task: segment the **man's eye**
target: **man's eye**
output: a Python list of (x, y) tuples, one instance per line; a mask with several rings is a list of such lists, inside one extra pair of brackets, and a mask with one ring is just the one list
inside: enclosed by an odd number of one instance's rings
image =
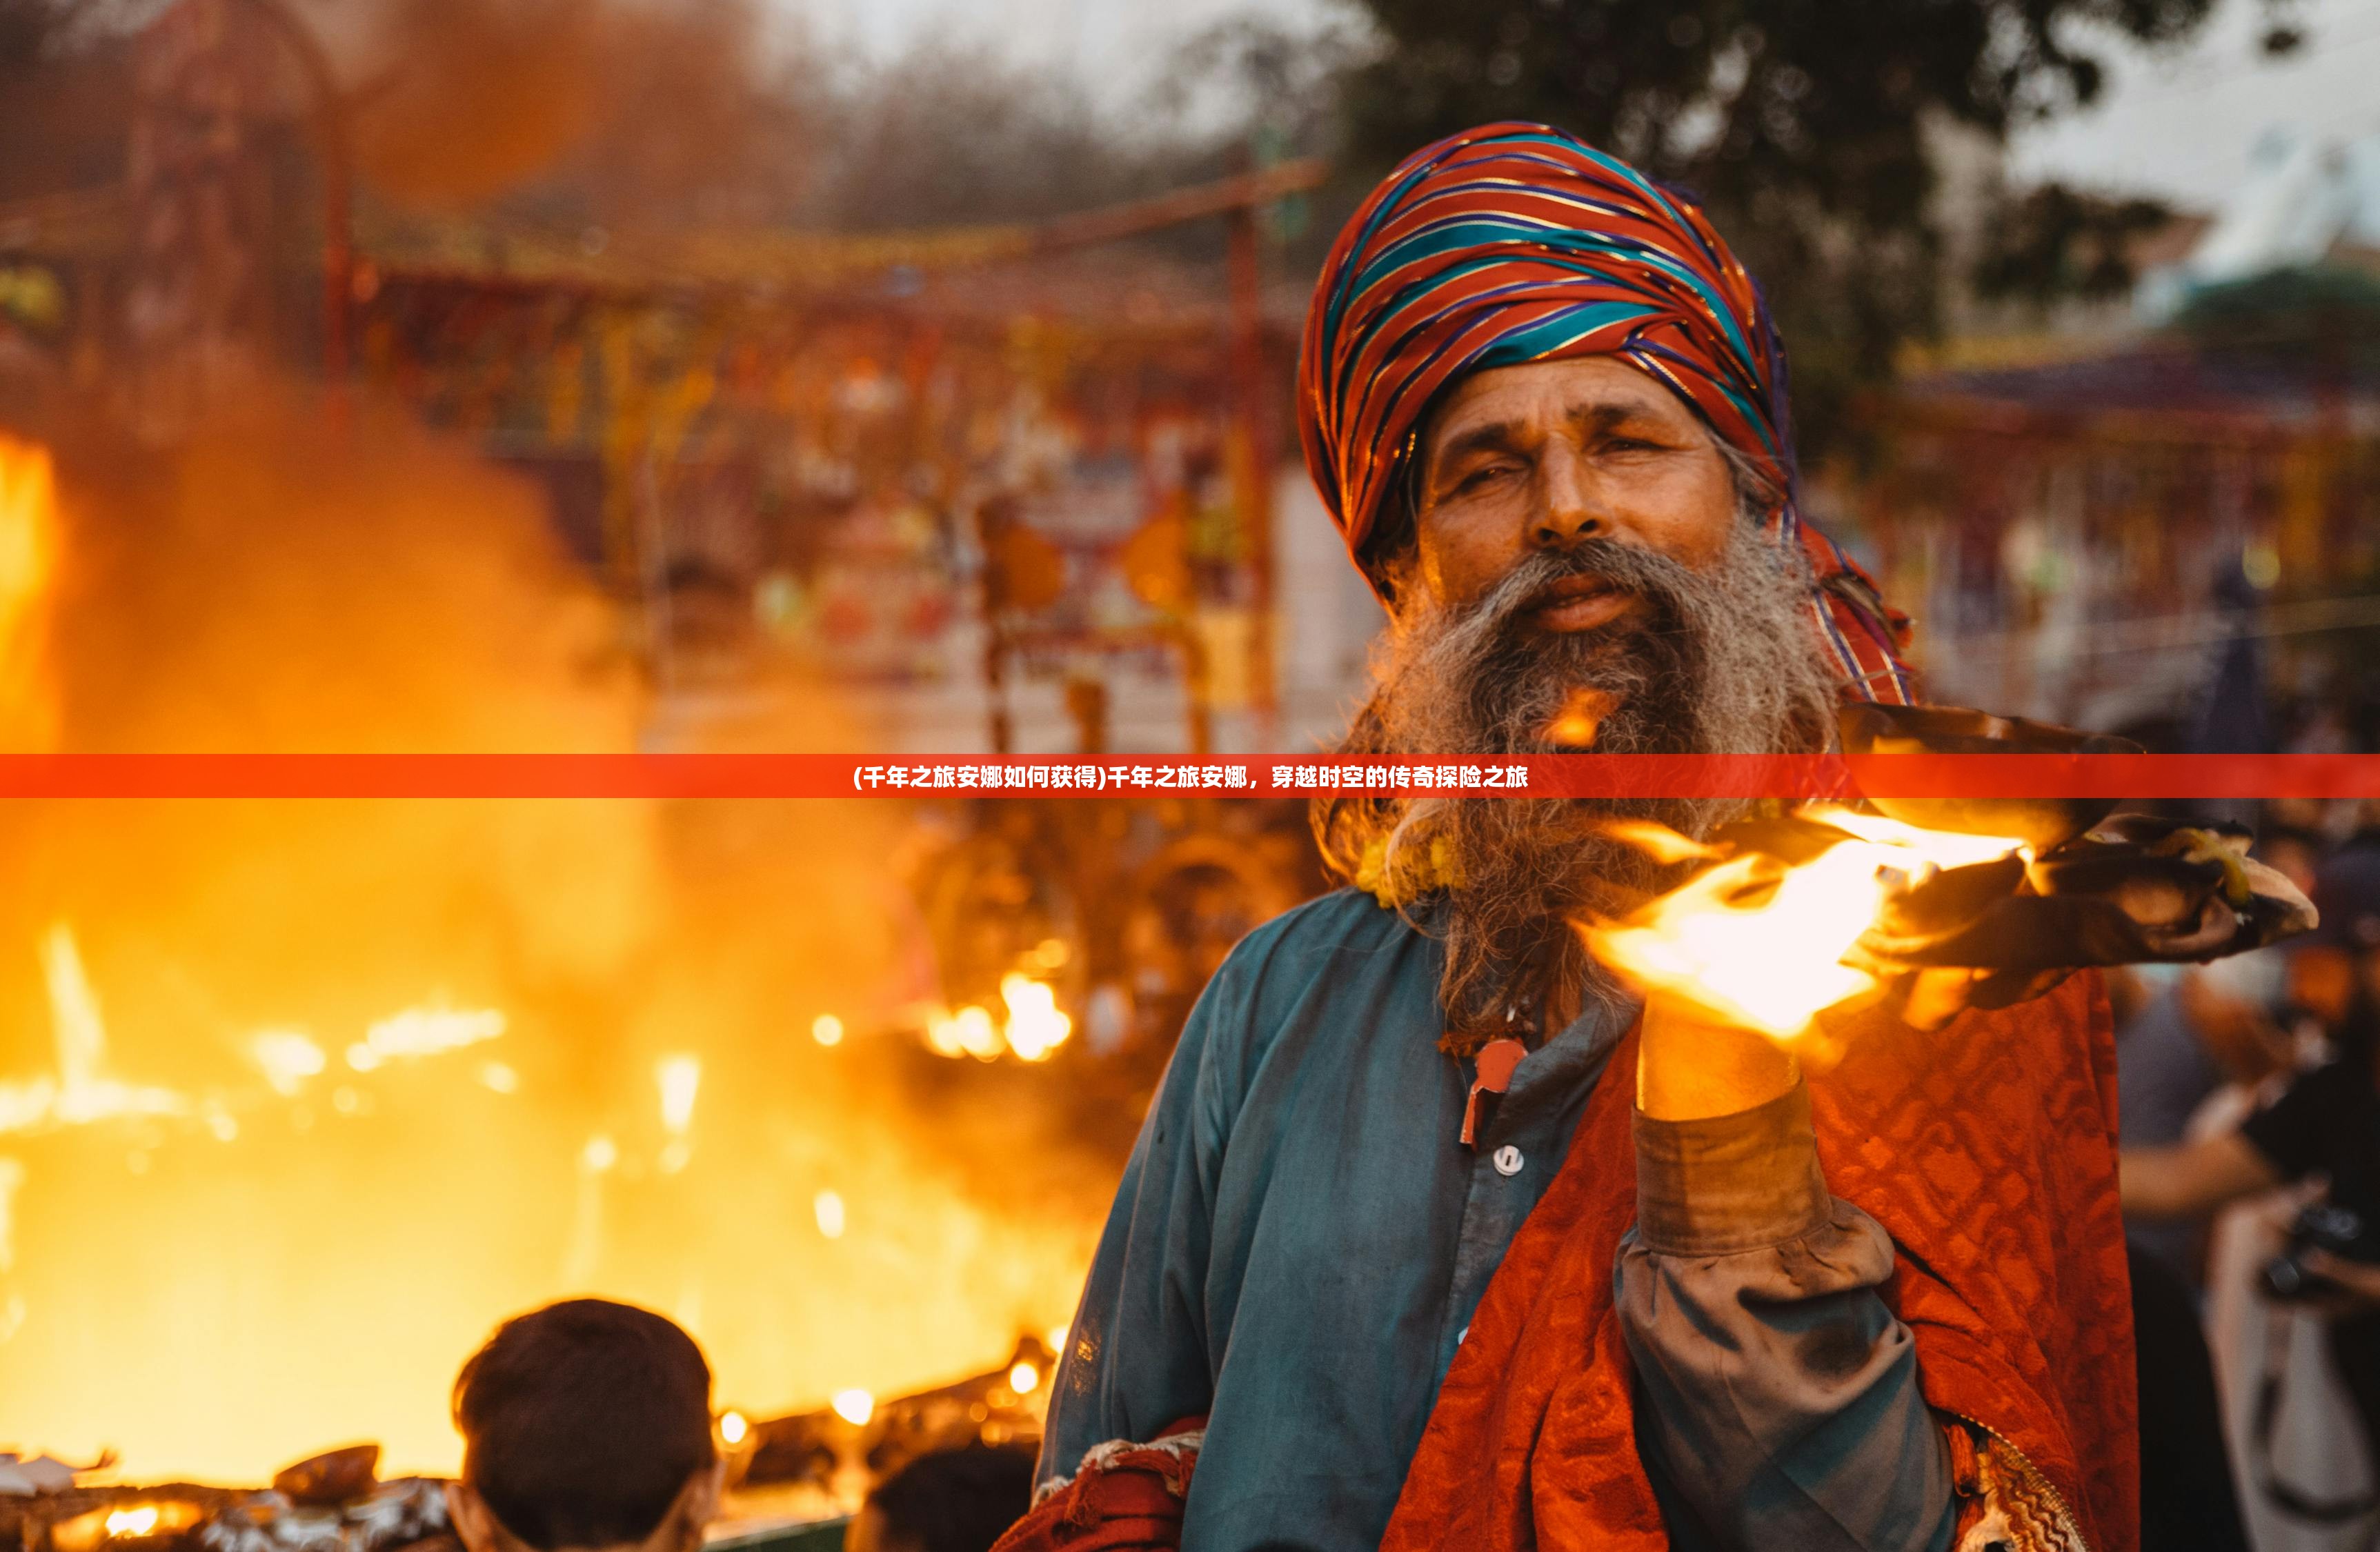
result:
[(1471, 472), (1463, 478), (1456, 487), (1458, 491), (1466, 491), (1481, 488), (1514, 472), (1513, 466), (1498, 464), (1484, 467)]

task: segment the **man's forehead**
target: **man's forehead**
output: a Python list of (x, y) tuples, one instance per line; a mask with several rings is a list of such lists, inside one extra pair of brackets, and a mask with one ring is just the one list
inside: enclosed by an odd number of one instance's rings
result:
[(1608, 356), (1492, 369), (1475, 373), (1458, 382), (1432, 417), (1425, 437), (1426, 445), (1437, 448), (1454, 437), (1487, 429), (1572, 420), (1606, 420), (1645, 416), (1665, 420), (1692, 418), (1691, 413), (1670, 392), (1630, 363)]

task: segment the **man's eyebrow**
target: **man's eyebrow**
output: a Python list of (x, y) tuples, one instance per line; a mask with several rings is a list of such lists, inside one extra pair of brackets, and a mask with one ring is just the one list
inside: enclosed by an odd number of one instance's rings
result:
[(1590, 430), (1606, 430), (1637, 418), (1657, 413), (1655, 406), (1642, 400), (1622, 399), (1576, 405), (1568, 409), (1564, 418), (1572, 424)]
[(1456, 458), (1483, 450), (1518, 450), (1523, 441), (1522, 427), (1518, 421), (1500, 420), (1486, 423), (1465, 430), (1450, 438), (1436, 450), (1435, 465), (1440, 467)]

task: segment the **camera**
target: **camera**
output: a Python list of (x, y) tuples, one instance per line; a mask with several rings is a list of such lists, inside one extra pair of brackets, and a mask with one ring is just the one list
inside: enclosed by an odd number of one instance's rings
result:
[(2327, 1201), (2303, 1207), (2289, 1226), (2287, 1247), (2262, 1268), (2259, 1280), (2266, 1296), (2279, 1302), (2301, 1301), (2339, 1291), (2338, 1284), (2307, 1269), (2302, 1255), (2312, 1247), (2346, 1260), (2380, 1263), (2380, 1244), (2375, 1244), (2364, 1217), (2353, 1210)]

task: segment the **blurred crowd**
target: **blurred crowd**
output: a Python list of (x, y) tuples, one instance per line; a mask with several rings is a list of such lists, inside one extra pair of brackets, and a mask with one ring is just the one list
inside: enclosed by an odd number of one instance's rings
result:
[(2380, 1440), (2380, 804), (2269, 801), (2257, 817), (2257, 854), (2314, 898), (2323, 922), (2310, 938), (2205, 966), (2136, 966), (2110, 975), (2119, 1073), (2122, 1176), (2139, 1340), (2145, 1544), (2305, 1552), (2370, 1546), (2380, 1522), (2370, 1461)]

